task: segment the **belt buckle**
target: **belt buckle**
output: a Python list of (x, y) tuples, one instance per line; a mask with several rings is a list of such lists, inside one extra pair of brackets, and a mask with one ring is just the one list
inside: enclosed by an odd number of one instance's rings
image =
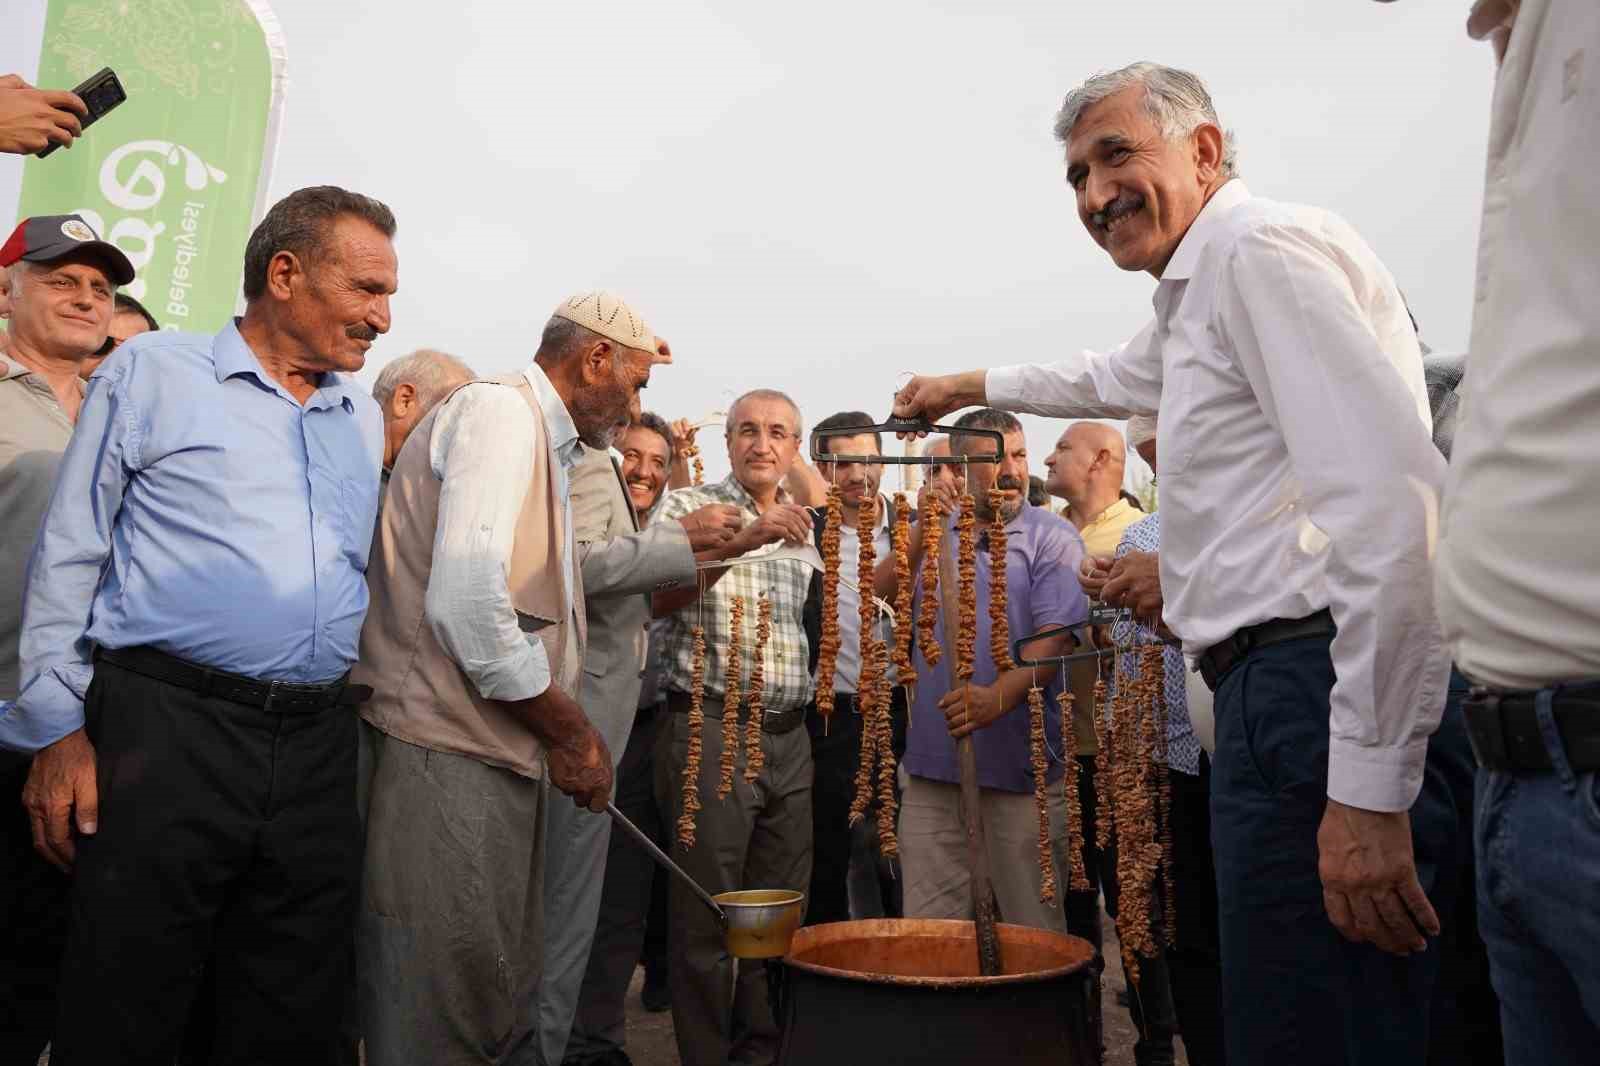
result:
[(1469, 742), (1479, 765), (1491, 770), (1509, 768), (1510, 762), (1505, 736), (1505, 723), (1500, 711), (1501, 695), (1483, 686), (1473, 686), (1462, 704)]
[(282, 684), (279, 680), (272, 680), (267, 683), (267, 696), (262, 708), (264, 712), (270, 712)]

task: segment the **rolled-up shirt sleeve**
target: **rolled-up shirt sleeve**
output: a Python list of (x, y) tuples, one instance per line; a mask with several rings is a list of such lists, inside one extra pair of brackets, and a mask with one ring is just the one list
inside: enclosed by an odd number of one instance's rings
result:
[(1289, 226), (1265, 226), (1240, 238), (1220, 272), (1216, 313), (1268, 421), (1282, 434), (1310, 523), (1327, 536), (1326, 582), (1337, 633), (1331, 649), (1336, 679), (1331, 695), (1328, 796), (1347, 805), (1388, 812), (1408, 810), (1421, 788), (1427, 744), (1442, 715), (1449, 666), (1434, 608), (1430, 559), (1445, 468), (1414, 397), (1381, 347), (1357, 298), (1352, 262), (1322, 234)]
[(534, 449), (541, 444), (526, 402), (512, 389), (487, 383), (464, 387), (451, 397), (435, 421), (430, 448), (431, 467), (441, 483), (432, 567), (425, 600), (425, 616), (437, 639), (484, 698), (505, 701), (528, 699), (541, 694), (552, 683), (550, 666), (543, 644), (524, 631), (511, 599), (508, 576), (517, 523), (532, 474)]
[(135, 361), (124, 358), (90, 382), (73, 434), (58, 469), (55, 488), (31, 556), (26, 577), (19, 653), (22, 684), (17, 702), (0, 719), (0, 746), (26, 752), (37, 751), (84, 726), (84, 698), (93, 673), (91, 644), (87, 638), (102, 574), (110, 559), (113, 531), (132, 468), (137, 468), (137, 431), (140, 415), (128, 391), (128, 379)]
[(1153, 319), (1132, 340), (1107, 353), (1086, 350), (1052, 364), (1023, 364), (989, 369), (984, 377), (988, 405), (1004, 410), (1053, 417), (1084, 418), (1125, 418), (1133, 414), (1154, 414), (1161, 398), (1162, 366), (1160, 351), (1154, 340), (1155, 325)]

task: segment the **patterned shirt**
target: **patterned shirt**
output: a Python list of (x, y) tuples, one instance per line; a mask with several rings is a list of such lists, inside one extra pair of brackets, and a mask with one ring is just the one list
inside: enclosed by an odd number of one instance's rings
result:
[[(1198, 775), (1200, 746), (1194, 734), (1187, 709), (1185, 680), (1187, 665), (1181, 648), (1171, 645), (1164, 645), (1164, 697), (1167, 716), (1168, 766), (1191, 775)], [(1132, 551), (1158, 553), (1160, 541), (1160, 519), (1158, 511), (1127, 527), (1114, 556), (1119, 559)], [(1125, 616), (1113, 625), (1112, 638), (1115, 645), (1164, 643), (1151, 627)], [(1122, 661), (1122, 675), (1132, 677), (1137, 671), (1137, 657), (1127, 656)]]
[[(772, 603), (772, 629), (765, 653), (763, 707), (771, 713), (806, 707), (812, 696), (812, 686), (803, 616), (813, 570), (803, 562), (792, 558), (768, 563), (744, 563), (734, 566), (697, 601), (665, 617), (661, 635), (664, 689), (684, 693), (691, 692), (692, 628), (698, 624), (705, 628), (707, 648), (704, 689), (707, 699), (722, 699), (729, 637), (729, 614), (732, 596), (744, 596), (745, 614), (742, 636), (744, 682), (747, 692), (755, 642), (758, 597), (764, 591)], [(747, 524), (760, 518), (754, 500), (732, 473), (719, 483), (675, 490), (663, 501), (657, 521), (676, 520), (708, 504), (732, 504), (740, 509)], [(790, 502), (780, 489), (779, 502)]]

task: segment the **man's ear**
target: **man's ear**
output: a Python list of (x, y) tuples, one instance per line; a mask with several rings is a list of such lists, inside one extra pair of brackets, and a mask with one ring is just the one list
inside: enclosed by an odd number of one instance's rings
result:
[(390, 402), (395, 416), (401, 418), (409, 416), (417, 403), (417, 396), (415, 386), (408, 382), (403, 382), (396, 386)]
[(1208, 185), (1221, 174), (1224, 151), (1224, 133), (1217, 125), (1210, 123), (1203, 123), (1194, 130), (1194, 153), (1197, 170), (1197, 175), (1202, 185)]
[(268, 295), (280, 301), (286, 301), (291, 298), (295, 287), (303, 284), (306, 273), (305, 263), (291, 251), (279, 251), (270, 259), (266, 274), (265, 290)]
[(611, 365), (614, 354), (614, 348), (608, 340), (600, 339), (583, 352), (581, 356), (582, 364), (581, 368), (584, 384), (595, 385), (604, 383), (611, 378)]

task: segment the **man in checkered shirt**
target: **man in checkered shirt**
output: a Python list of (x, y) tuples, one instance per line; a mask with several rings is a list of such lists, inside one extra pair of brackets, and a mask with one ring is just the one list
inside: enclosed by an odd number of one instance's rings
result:
[[(671, 715), (659, 735), (655, 755), (657, 798), (670, 826), (678, 818), (688, 737), (693, 626), (704, 627), (707, 648), (696, 842), (691, 849), (676, 848), (676, 858), (701, 886), (713, 894), (746, 888), (807, 889), (812, 865), (812, 757), (803, 717), (812, 692), (810, 655), (802, 618), (814, 571), (804, 562), (792, 559), (703, 571), (702, 587), (657, 593), (654, 613), (664, 619), (662, 681)], [(761, 967), (740, 966), (736, 982), (718, 922), (681, 884), (672, 883), (669, 901), (669, 965), (673, 1016), (680, 1056), (685, 1063), (771, 1063), (777, 1053), (777, 1034)], [(738, 506), (747, 524), (714, 557), (726, 560), (768, 544), (810, 545), (813, 526), (808, 510), (792, 503), (780, 484), (795, 460), (801, 439), (800, 411), (789, 397), (773, 390), (755, 390), (737, 399), (727, 418), (727, 447), (733, 472), (720, 483), (675, 491), (662, 504), (661, 520), (672, 520), (711, 503)], [(764, 594), (772, 604), (771, 633), (764, 655), (763, 769), (753, 786), (744, 781), (743, 720), (732, 794), (718, 800), (731, 601), (736, 595), (744, 600), (742, 691), (748, 694), (755, 642), (758, 599)], [(743, 717), (744, 707), (727, 709)]]

